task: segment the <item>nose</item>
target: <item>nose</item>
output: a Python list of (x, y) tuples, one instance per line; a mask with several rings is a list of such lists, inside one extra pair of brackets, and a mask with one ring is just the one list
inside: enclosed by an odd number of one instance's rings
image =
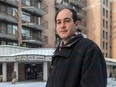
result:
[(65, 22), (63, 22), (62, 21), (61, 26), (63, 29), (66, 28)]

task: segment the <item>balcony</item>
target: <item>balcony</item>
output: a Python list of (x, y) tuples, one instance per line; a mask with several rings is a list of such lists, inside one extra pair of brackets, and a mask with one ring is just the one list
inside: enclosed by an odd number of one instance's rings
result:
[(81, 30), (86, 30), (86, 27), (83, 26), (79, 24), (78, 28)]
[(79, 18), (79, 19), (83, 19), (87, 17), (81, 13), (77, 13), (77, 14)]
[(30, 43), (33, 44), (44, 45), (46, 43), (44, 41), (32, 40), (22, 40), (22, 42)]
[(0, 33), (0, 37), (3, 38), (14, 40), (17, 40), (17, 37), (15, 35), (7, 34)]
[(86, 5), (86, 3), (81, 0), (69, 0), (70, 3), (81, 8), (84, 8)]
[(17, 0), (0, 0), (1, 1), (8, 4), (15, 6), (18, 6)]
[(38, 37), (38, 41), (37, 39), (35, 40), (30, 36), (31, 37), (23, 36), (22, 40), (23, 38), (22, 42), (24, 42), (34, 44), (42, 45), (46, 44), (46, 42), (39, 38)]
[(29, 22), (22, 23), (23, 26), (34, 29), (39, 30), (46, 30), (48, 27), (48, 21), (43, 20), (45, 21), (39, 25), (37, 23), (33, 23)]
[(58, 9), (61, 9), (67, 7), (71, 7), (68, 2), (60, 2), (56, 1), (56, 5), (54, 6)]
[(16, 18), (12, 16), (5, 13), (0, 12), (0, 20), (1, 20), (14, 23), (17, 24), (18, 22)]
[(84, 22), (79, 22), (79, 24), (78, 28), (81, 30), (86, 30), (87, 28), (86, 27), (86, 23)]
[(36, 7), (38, 6), (34, 6), (24, 5), (23, 3), (22, 8), (22, 9), (35, 14), (41, 16), (45, 15), (46, 13), (47, 15), (47, 10), (48, 6), (42, 3), (41, 4), (40, 8)]

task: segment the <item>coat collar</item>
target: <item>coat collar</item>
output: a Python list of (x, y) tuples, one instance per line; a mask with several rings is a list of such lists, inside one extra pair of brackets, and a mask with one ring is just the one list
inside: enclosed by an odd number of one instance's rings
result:
[(69, 42), (62, 46), (61, 50), (59, 52), (59, 47), (57, 47), (54, 53), (53, 57), (60, 56), (65, 57), (63, 58), (68, 58), (73, 49), (72, 50), (73, 45), (82, 39), (84, 37), (80, 34), (78, 35), (74, 38), (69, 41)]

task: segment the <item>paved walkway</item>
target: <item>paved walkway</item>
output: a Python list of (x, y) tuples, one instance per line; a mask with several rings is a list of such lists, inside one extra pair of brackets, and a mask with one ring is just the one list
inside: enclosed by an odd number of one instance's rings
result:
[[(16, 84), (11, 84), (11, 82), (0, 82), (0, 87), (45, 87), (46, 83), (47, 82), (39, 82), (35, 81), (37, 82), (33, 81), (25, 81), (21, 82), (16, 82)], [(107, 87), (116, 87), (116, 81), (111, 79), (112, 78), (108, 78), (108, 83)]]

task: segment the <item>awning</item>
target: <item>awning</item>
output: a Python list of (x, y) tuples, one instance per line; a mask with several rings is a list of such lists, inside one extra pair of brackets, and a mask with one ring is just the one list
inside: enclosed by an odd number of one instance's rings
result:
[(116, 59), (106, 58), (105, 59), (107, 65), (116, 66)]
[(13, 54), (11, 55), (16, 56), (20, 56), (23, 55), (21, 56), (26, 55), (35, 55), (48, 56), (52, 56), (54, 52), (55, 49), (53, 48), (38, 48), (34, 49), (28, 50), (25, 51)]

